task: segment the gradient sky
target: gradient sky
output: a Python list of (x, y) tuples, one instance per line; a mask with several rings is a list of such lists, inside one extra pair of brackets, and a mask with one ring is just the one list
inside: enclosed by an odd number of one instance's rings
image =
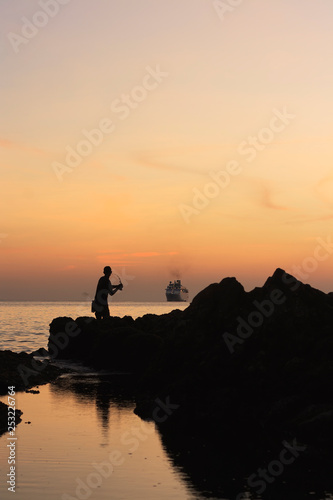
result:
[[(62, 6), (55, 0), (0, 0), (1, 49), (1, 210), (0, 243), (1, 273), (0, 300), (78, 300), (92, 295), (104, 265), (109, 265), (128, 282), (119, 300), (164, 300), (164, 289), (169, 279), (181, 276), (192, 297), (206, 285), (234, 275), (248, 290), (259, 285), (280, 266), (321, 290), (333, 291), (333, 248), (329, 247), (333, 217), (333, 164), (332, 135), (333, 113), (333, 4), (331, 0), (245, 0), (237, 7), (230, 7), (228, 0), (62, 0)], [(90, 143), (85, 135), (102, 124), (109, 131), (93, 135), (96, 145)], [(83, 151), (75, 167), (65, 155), (70, 151)], [(226, 181), (218, 185), (212, 178), (213, 173)]]

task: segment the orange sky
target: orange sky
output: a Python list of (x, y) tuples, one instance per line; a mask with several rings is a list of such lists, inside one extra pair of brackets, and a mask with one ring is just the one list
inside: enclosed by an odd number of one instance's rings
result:
[(52, 16), (47, 13), (46, 2), (14, 0), (1, 6), (2, 51), (0, 152), (2, 176), (0, 242), (1, 275), (0, 300), (78, 300), (93, 293), (104, 265), (111, 265), (121, 276), (129, 276), (121, 300), (164, 300), (163, 291), (168, 280), (180, 275), (192, 298), (203, 286), (227, 276), (236, 276), (248, 290), (259, 285), (280, 266), (324, 291), (332, 290), (333, 259), (330, 246), (333, 212), (332, 115), (332, 2), (328, 0), (313, 1), (283, 0), (245, 2), (223, 13), (213, 0), (112, 0), (56, 2)]

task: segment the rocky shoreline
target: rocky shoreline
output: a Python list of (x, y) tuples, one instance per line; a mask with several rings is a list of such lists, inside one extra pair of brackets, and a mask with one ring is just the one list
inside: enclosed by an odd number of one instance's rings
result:
[(50, 325), (49, 354), (58, 359), (75, 359), (100, 369), (133, 373), (138, 396), (137, 414), (150, 419), (156, 397), (168, 398), (172, 406), (169, 417), (161, 426), (176, 431), (213, 435), (221, 440), (241, 432), (246, 436), (264, 434), (277, 443), (286, 438), (296, 439), (307, 444), (310, 450), (329, 449), (333, 443), (333, 403), (332, 399), (333, 379), (333, 297), (302, 283), (278, 268), (262, 287), (247, 292), (235, 278), (225, 278), (219, 283), (212, 284), (198, 294), (185, 311), (175, 310), (168, 314), (158, 316), (149, 314), (137, 319), (112, 317), (106, 321), (99, 322), (90, 317), (54, 319)]
[[(8, 405), (5, 404), (0, 401), (0, 436), (6, 432), (7, 432), (8, 428)], [(22, 412), (20, 410), (16, 409), (15, 414), (15, 425), (18, 425), (21, 421)]]
[(28, 354), (24, 352), (17, 353), (7, 350), (0, 351), (0, 395), (6, 395), (8, 391), (8, 386), (14, 386), (16, 391), (23, 391), (39, 385), (47, 383), (54, 379), (59, 375), (60, 371), (57, 367), (51, 365), (48, 360), (41, 360), (35, 359), (35, 353)]
[[(0, 351), (0, 396), (7, 395), (9, 386), (15, 386), (15, 392), (30, 390), (34, 386), (45, 384), (55, 379), (60, 374), (60, 370), (54, 366), (50, 365), (48, 361), (40, 361), (35, 359), (33, 354), (28, 354), (23, 352), (17, 353), (8, 350)], [(0, 435), (7, 431), (8, 423), (8, 406), (0, 402)], [(16, 408), (16, 426), (21, 420), (22, 412)]]
[[(55, 318), (50, 325), (48, 356), (51, 362), (35, 361), (33, 355), (0, 352), (0, 393), (6, 394), (8, 382), (20, 391), (58, 377), (59, 370), (52, 365), (53, 360), (74, 360), (98, 370), (127, 373), (126, 382), (136, 395), (137, 404), (135, 412), (142, 418), (155, 421), (175, 463), (185, 468), (195, 481), (201, 479), (196, 464), (206, 455), (205, 462), (215, 468), (209, 458), (218, 453), (218, 461), (231, 470), (230, 475), (250, 473), (254, 463), (260, 464), (279, 455), (285, 447), (302, 451), (295, 467), (287, 470), (297, 483), (306, 471), (318, 469), (317, 476), (323, 476), (328, 484), (332, 463), (333, 425), (333, 293), (327, 294), (302, 283), (278, 268), (264, 285), (249, 292), (234, 278), (226, 278), (203, 289), (184, 311), (176, 310), (164, 315), (146, 315), (137, 319), (112, 317), (100, 322), (91, 317), (69, 318)], [(240, 459), (246, 449), (251, 455), (251, 461)], [(194, 444), (191, 454), (193, 462), (189, 463), (187, 451)], [(315, 486), (305, 483), (308, 490)]]

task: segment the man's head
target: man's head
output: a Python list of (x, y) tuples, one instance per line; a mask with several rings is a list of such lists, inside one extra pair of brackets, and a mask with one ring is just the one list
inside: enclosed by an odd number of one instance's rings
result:
[(105, 275), (105, 276), (109, 277), (112, 273), (112, 270), (110, 266), (105, 266), (103, 271)]

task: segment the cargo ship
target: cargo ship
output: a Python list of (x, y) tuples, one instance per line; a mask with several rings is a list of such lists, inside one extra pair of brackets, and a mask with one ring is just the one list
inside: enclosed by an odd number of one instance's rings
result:
[(189, 294), (188, 289), (184, 287), (181, 283), (181, 280), (175, 280), (174, 282), (170, 281), (165, 291), (166, 291), (166, 295), (167, 301), (185, 302), (188, 301)]

